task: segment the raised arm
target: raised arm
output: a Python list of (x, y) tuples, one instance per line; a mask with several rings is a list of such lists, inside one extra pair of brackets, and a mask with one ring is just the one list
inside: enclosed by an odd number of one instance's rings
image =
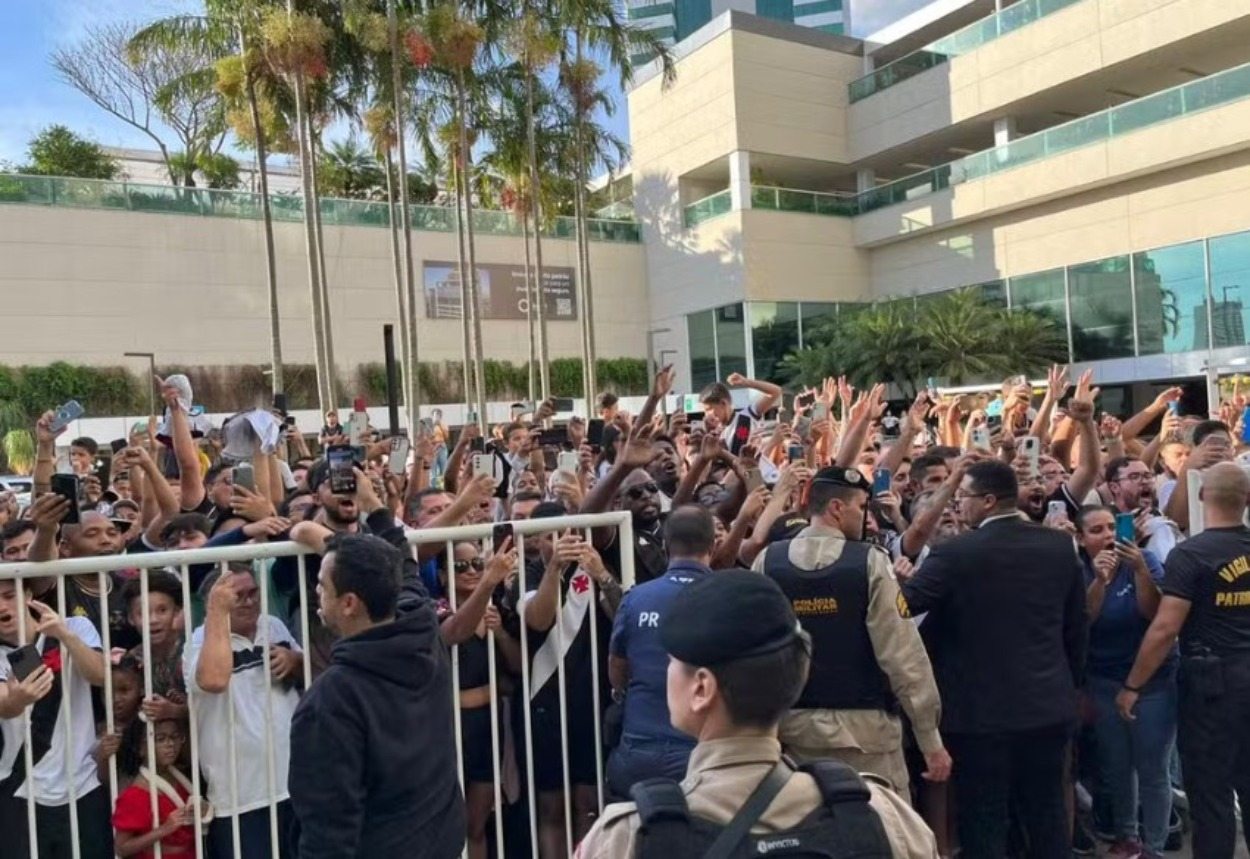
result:
[(205, 489), (201, 472), (199, 458), (191, 432), (189, 418), (179, 402), (179, 390), (157, 377), (156, 382), (161, 388), (161, 394), (170, 414), (170, 433), (174, 454), (179, 468), (180, 494), (181, 506), (183, 510), (194, 510), (204, 501)]
[(202, 644), (195, 670), (195, 684), (206, 693), (219, 694), (227, 690), (233, 671), (233, 654), (230, 635), (230, 614), (238, 600), (233, 573), (224, 572), (211, 588), (207, 603)]
[(930, 406), (927, 391), (921, 391), (916, 397), (901, 423), (898, 437), (882, 455), (878, 464), (879, 468), (888, 469), (893, 475), (909, 455), (914, 437), (924, 428), (924, 421)]
[(1038, 409), (1030, 430), (1030, 434), (1038, 438), (1044, 448), (1049, 442), (1052, 414), (1069, 387), (1069, 367), (1058, 365), (1053, 365), (1048, 372), (1047, 389), (1042, 402)]
[(1158, 394), (1154, 400), (1144, 409), (1131, 417), (1122, 424), (1121, 434), (1125, 441), (1129, 441), (1138, 437), (1150, 426), (1168, 411), (1170, 403), (1179, 401), (1183, 392), (1180, 387), (1171, 387)]
[[(490, 558), (483, 575), (470, 597), (449, 616), (443, 620), (440, 626), (440, 635), (443, 641), (450, 645), (458, 645), (469, 641), (482, 621), (495, 589), (517, 568), (517, 552), (510, 537), (496, 554)], [(448, 570), (449, 588), (454, 587), (454, 570)]]
[(862, 395), (850, 409), (848, 424), (837, 453), (834, 464), (847, 469), (855, 464), (863, 450), (873, 421), (878, 418), (885, 408), (883, 398), (885, 389), (884, 385), (877, 384), (866, 395)]
[(776, 407), (780, 402), (782, 395), (782, 388), (775, 384), (760, 380), (749, 378), (737, 373), (732, 373), (726, 381), (730, 388), (747, 388), (758, 392), (763, 395), (756, 405), (756, 413), (761, 416)]
[(1086, 370), (1077, 382), (1077, 389), (1068, 406), (1069, 417), (1076, 426), (1080, 442), (1080, 460), (1066, 484), (1069, 495), (1079, 506), (1096, 484), (1100, 465), (1100, 447), (1097, 427), (1094, 417), (1094, 405), (1100, 389), (1091, 386), (1092, 370)]

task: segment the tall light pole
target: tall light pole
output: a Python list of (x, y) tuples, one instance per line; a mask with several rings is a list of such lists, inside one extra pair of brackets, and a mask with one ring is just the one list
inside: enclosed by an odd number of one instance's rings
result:
[(147, 358), (149, 363), (149, 375), (148, 379), (149, 401), (149, 409), (148, 414), (153, 415), (157, 414), (156, 409), (155, 384), (156, 375), (155, 356), (153, 352), (125, 352), (123, 357), (142, 358)]

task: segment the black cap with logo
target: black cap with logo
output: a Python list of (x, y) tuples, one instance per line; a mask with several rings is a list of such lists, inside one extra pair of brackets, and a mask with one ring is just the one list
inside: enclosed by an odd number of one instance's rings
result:
[(707, 667), (742, 658), (775, 652), (792, 643), (799, 634), (799, 625), (789, 600), (773, 580), (761, 574), (743, 570), (715, 572), (682, 589), (674, 599), (661, 621), (660, 630), (661, 644), (671, 656), (690, 665)]

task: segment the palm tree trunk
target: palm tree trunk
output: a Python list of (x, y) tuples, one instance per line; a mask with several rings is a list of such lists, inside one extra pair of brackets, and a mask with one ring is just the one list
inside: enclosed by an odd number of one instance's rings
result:
[(485, 436), (486, 408), (486, 396), (484, 372), (484, 355), (478, 297), (478, 293), (471, 185), (472, 156), (468, 144), (465, 84), (463, 70), (458, 75), (457, 89), (459, 137), (463, 167), (462, 183), (464, 193), (465, 231), (467, 246), (467, 260), (470, 276), (470, 293), (471, 301), (469, 309), (471, 318), (475, 359), (477, 401), (479, 424)]
[(520, 212), (525, 258), (526, 315), (528, 334), (528, 398), (531, 402), (536, 401), (536, 367), (537, 361), (535, 332), (535, 304), (537, 293), (533, 287), (529, 234), (529, 208), (522, 206)]
[[(265, 248), (266, 270), (270, 321), (272, 388), (274, 395), (285, 391), (283, 360), (281, 347), (280, 317), (272, 218), (267, 171), (267, 146), (259, 109), (254, 78), (250, 70), (245, 70), (246, 91), (255, 141), (257, 160), (257, 172)], [(244, 28), (239, 27), (239, 37), (243, 55), (248, 55)]]
[(538, 358), (539, 386), (542, 399), (551, 397), (545, 293), (545, 281), (542, 252), (541, 235), (543, 222), (542, 217), (535, 120), (534, 113), (534, 75), (527, 71), (526, 81), (527, 95), (526, 121), (528, 142), (531, 204), (534, 227), (534, 246), (536, 287), (534, 297), (538, 334)]
[(412, 422), (413, 416), (410, 410), (413, 400), (409, 394), (411, 382), (410, 375), (412, 371), (409, 332), (407, 326), (407, 299), (403, 276), (400, 243), (400, 218), (397, 213), (396, 192), (396, 179), (394, 175), (394, 161), (389, 145), (384, 149), (385, 167), (387, 176), (388, 230), (390, 235), (393, 273), (397, 305), (396, 311), (399, 322), (401, 354), (403, 377), (405, 412), (410, 428), (414, 426)]
[[(401, 301), (401, 329), (404, 333), (404, 358), (405, 400), (409, 431), (415, 437), (420, 397), (420, 387), (418, 371), (418, 341), (414, 263), (407, 168), (405, 133), (402, 98), (403, 90), (397, 16), (394, 0), (387, 0), (388, 27), (391, 53), (393, 107), (399, 175), (398, 180), (400, 221), (403, 232), (403, 267), (404, 275), (403, 292), (407, 301)], [(388, 166), (388, 183), (390, 171)]]
[[(334, 398), (329, 382), (330, 371), (326, 359), (326, 345), (320, 284), (321, 280), (320, 262), (313, 210), (317, 203), (311, 164), (312, 160), (304, 121), (305, 103), (304, 83), (301, 75), (296, 75), (294, 87), (301, 179), (303, 196), (305, 237), (308, 260), (310, 296), (319, 405), (322, 413), (334, 407)], [(292, 3), (288, 0), (288, 11), (292, 9)]]
[(305, 119), (307, 123), (310, 157), (310, 168), (315, 205), (312, 209), (315, 229), (314, 233), (320, 266), (320, 297), (322, 305), (326, 359), (328, 371), (327, 381), (332, 401), (337, 397), (337, 366), (334, 353), (332, 331), (332, 314), (328, 291), (328, 281), (324, 247), (324, 237), (319, 192), (317, 188), (316, 138), (312, 124), (311, 114), (305, 113)]
[(457, 236), (457, 260), (460, 283), (462, 334), (462, 370), (463, 398), (467, 411), (472, 412), (476, 398), (473, 392), (472, 380), (475, 376), (473, 360), (472, 329), (469, 315), (471, 298), (469, 285), (470, 281), (466, 264), (466, 248), (461, 200), (462, 193), (461, 178), (462, 172), (459, 167), (458, 158), (454, 154), (451, 160), (456, 201), (455, 217)]
[[(596, 353), (594, 335), (594, 321), (589, 256), (585, 191), (587, 166), (584, 139), (584, 115), (582, 106), (579, 102), (575, 107), (576, 184), (575, 193), (575, 210), (579, 272), (579, 279), (582, 285), (582, 315), (583, 386), (588, 410), (595, 398), (597, 385), (595, 369)], [(579, 70), (583, 59), (582, 48), (582, 36), (579, 30), (576, 36), (576, 54)]]

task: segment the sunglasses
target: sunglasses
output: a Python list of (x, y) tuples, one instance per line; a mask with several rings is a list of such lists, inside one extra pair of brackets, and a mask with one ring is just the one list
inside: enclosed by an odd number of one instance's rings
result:
[(478, 558), (470, 560), (459, 560), (454, 562), (453, 566), (454, 572), (458, 574), (467, 572), (470, 568), (479, 572), (483, 571), (485, 567), (484, 559)]
[(631, 500), (638, 500), (646, 496), (658, 494), (659, 488), (655, 483), (651, 482), (652, 483), (638, 484), (624, 491), (624, 495)]

